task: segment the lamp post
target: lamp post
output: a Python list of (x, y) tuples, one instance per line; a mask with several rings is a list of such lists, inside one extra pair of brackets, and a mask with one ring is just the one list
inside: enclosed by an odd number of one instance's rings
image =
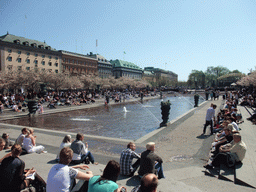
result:
[(197, 86), (197, 79), (196, 76), (194, 80), (195, 88), (195, 92), (196, 94)]

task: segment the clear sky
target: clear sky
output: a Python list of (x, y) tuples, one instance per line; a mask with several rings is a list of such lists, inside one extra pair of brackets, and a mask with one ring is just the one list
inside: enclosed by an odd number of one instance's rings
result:
[[(47, 44), (56, 49), (86, 54), (90, 52), (102, 54), (106, 59), (119, 59), (132, 62), (142, 68), (152, 66), (172, 71), (178, 74), (178, 80), (186, 80), (193, 69), (205, 71), (208, 66), (224, 66), (231, 70), (237, 69), (247, 74), (251, 68), (255, 71), (256, 41), (256, 1), (252, 0), (150, 0), (42, 0), (0, 0), (0, 36), (5, 35), (7, 31), (11, 34), (41, 41), (45, 40)], [(96, 38), (99, 42), (96, 48)]]

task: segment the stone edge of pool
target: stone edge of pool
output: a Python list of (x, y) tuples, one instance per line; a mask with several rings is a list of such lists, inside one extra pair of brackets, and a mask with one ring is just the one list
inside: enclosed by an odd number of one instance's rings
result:
[[(201, 103), (200, 104), (197, 108), (193, 108), (175, 119), (170, 121), (166, 127), (159, 128), (143, 136), (138, 139), (133, 141), (138, 144), (142, 144), (154, 139), (161, 135), (171, 131), (176, 128), (179, 123), (179, 122), (183, 121), (189, 117), (194, 114), (195, 111), (203, 106), (208, 102), (206, 101), (205, 101)], [(85, 138), (89, 138), (95, 140), (110, 141), (115, 142), (119, 142), (123, 143), (123, 142), (127, 143), (133, 140), (128, 139), (114, 138), (112, 137), (100, 136), (84, 134)], [(55, 130), (51, 130), (33, 127), (29, 127), (32, 128), (38, 132), (48, 134), (54, 134), (59, 135), (57, 136), (63, 135), (63, 137), (68, 134), (72, 135), (70, 136), (74, 136), (77, 134), (71, 132)], [(1, 126), (5, 126), (14, 129), (20, 130), (25, 126), (9, 124), (4, 123), (0, 123)]]

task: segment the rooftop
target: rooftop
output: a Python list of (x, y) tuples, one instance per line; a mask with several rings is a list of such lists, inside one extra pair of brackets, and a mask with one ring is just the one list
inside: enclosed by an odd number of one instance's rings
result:
[(52, 48), (44, 42), (39, 41), (30, 39), (23, 37), (17, 36), (10, 34), (9, 35), (8, 31), (6, 35), (0, 36), (0, 41), (11, 43), (12, 43), (20, 45), (29, 46), (42, 49), (52, 50), (56, 51), (57, 50)]
[(106, 58), (99, 54), (93, 54), (93, 52), (90, 52), (90, 54), (86, 54), (89, 56), (96, 59), (100, 62), (104, 62), (110, 64), (110, 63)]
[(149, 71), (153, 73), (156, 72), (171, 73), (169, 74), (178, 75), (174, 73), (174, 72), (162, 69), (158, 68), (150, 67), (145, 67), (144, 70), (144, 74), (145, 72), (145, 71)]
[(143, 71), (142, 70), (142, 69), (133, 63), (126, 61), (115, 59), (117, 60), (110, 60), (110, 62), (113, 66), (114, 67), (120, 67), (129, 68), (139, 70)]

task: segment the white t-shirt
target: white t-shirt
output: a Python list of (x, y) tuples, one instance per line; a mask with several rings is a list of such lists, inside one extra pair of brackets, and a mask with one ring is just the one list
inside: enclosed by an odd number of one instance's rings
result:
[(72, 179), (76, 178), (77, 175), (79, 171), (73, 168), (67, 166), (69, 165), (57, 164), (50, 169), (47, 180), (46, 191), (49, 192), (64, 192), (62, 191), (68, 192), (70, 187), (71, 181)]
[(16, 143), (20, 145), (21, 146), (23, 146), (23, 141), (26, 135), (25, 135), (21, 133), (16, 140)]
[(214, 109), (211, 107), (207, 109), (206, 117), (206, 121), (209, 121), (213, 119), (215, 115), (215, 109)]
[(62, 142), (59, 148), (59, 151), (58, 151), (56, 159), (59, 159), (59, 155), (61, 150), (65, 147), (70, 147), (71, 145), (71, 143), (64, 143)]
[(239, 131), (239, 129), (238, 125), (234, 122), (230, 123), (232, 124), (234, 129), (236, 129), (233, 131)]

